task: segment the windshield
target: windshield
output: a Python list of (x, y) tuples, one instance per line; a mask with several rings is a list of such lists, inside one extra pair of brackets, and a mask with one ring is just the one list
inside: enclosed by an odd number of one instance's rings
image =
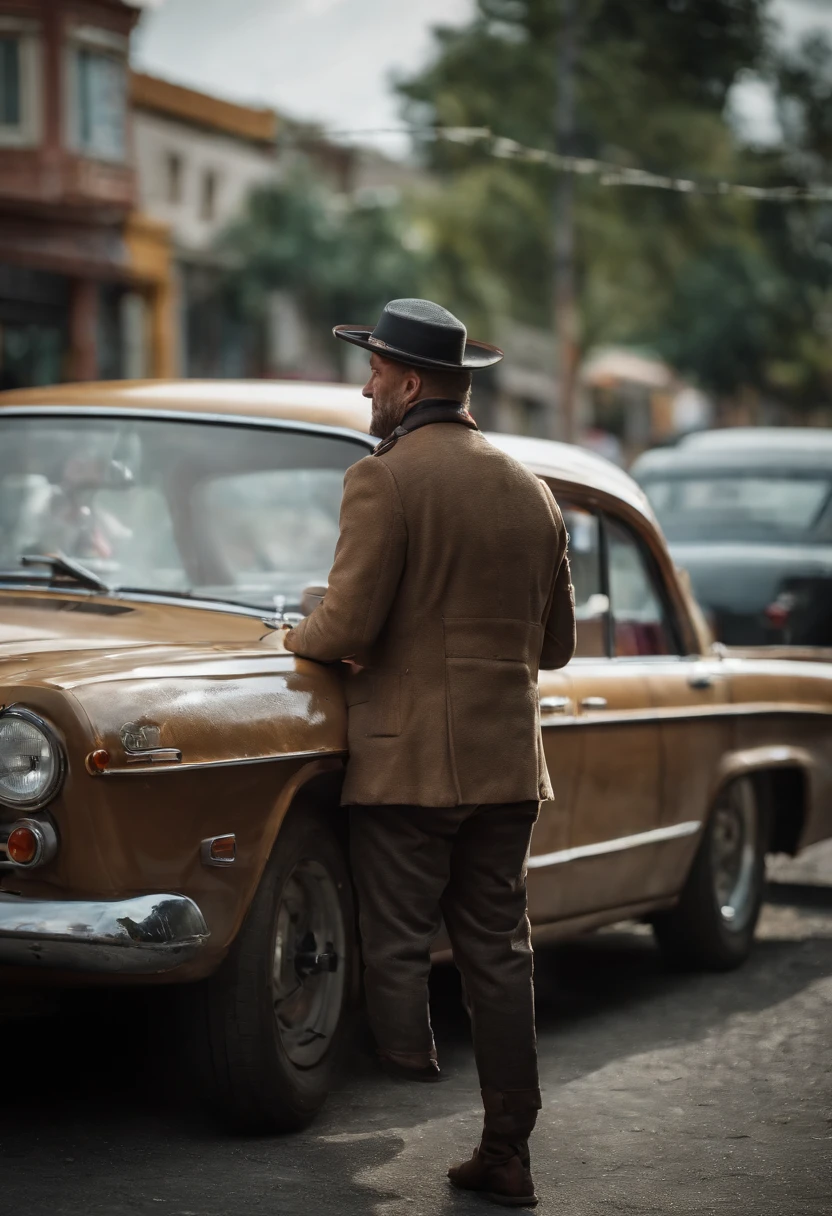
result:
[[(335, 436), (200, 422), (44, 417), (0, 418), (0, 574), (22, 571), (21, 556), (59, 552), (78, 561), (112, 587), (214, 598), (271, 611), (277, 606), (297, 610), (304, 587), (326, 583), (337, 540), (343, 477), (347, 468), (367, 452), (361, 444)], [(46, 572), (26, 571), (26, 577), (47, 577)]]
[(723, 475), (688, 475), (645, 479), (643, 485), (669, 542), (719, 540), (733, 542), (779, 543), (796, 541), (829, 543), (832, 539), (832, 477), (813, 473), (807, 476), (748, 475), (735, 470)]

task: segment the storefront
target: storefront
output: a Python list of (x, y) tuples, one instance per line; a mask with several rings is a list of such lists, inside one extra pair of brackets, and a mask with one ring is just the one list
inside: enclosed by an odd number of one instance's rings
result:
[(0, 389), (52, 383), (63, 379), (69, 322), (70, 285), (68, 280), (62, 276), (6, 264), (0, 264)]
[(169, 239), (165, 227), (137, 213), (129, 91), (129, 40), (138, 10), (118, 0), (85, 0), (82, 6), (51, 0), (0, 0), (0, 383), (4, 388), (68, 380), (169, 375), (172, 367)]

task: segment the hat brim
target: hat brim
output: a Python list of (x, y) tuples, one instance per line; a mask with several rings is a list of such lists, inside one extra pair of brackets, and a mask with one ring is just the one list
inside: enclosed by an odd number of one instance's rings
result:
[(458, 364), (424, 357), (402, 350), (397, 349), (374, 338), (372, 328), (347, 325), (340, 325), (333, 328), (333, 335), (340, 339), (378, 354), (383, 357), (412, 366), (421, 367), (436, 370), (459, 371), (476, 371), (492, 366), (504, 358), (503, 350), (488, 344), (467, 340), (462, 363)]

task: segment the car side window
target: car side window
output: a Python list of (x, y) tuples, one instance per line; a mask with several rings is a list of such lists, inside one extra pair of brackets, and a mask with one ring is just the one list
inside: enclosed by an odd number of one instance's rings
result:
[(609, 600), (604, 590), (600, 516), (589, 510), (561, 501), (560, 505), (569, 539), (568, 552), (575, 597), (576, 625), (576, 657), (603, 657), (607, 655), (608, 621)]
[(660, 585), (658, 572), (654, 571), (646, 550), (631, 530), (619, 521), (608, 517), (605, 522), (609, 575), (609, 593), (612, 616), (613, 653), (615, 657), (658, 656), (678, 653), (674, 633)]

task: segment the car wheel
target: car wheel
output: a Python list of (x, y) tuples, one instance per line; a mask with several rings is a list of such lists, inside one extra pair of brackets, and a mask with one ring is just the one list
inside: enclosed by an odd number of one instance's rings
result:
[(290, 815), (282, 827), (248, 914), (229, 956), (215, 976), (195, 987), (190, 1004), (195, 1013), (197, 1061), (201, 1081), (222, 1120), (240, 1131), (292, 1131), (308, 1124), (325, 1101), (356, 963), (354, 917), (351, 884), (342, 850), (325, 816), (307, 811)]
[(750, 954), (765, 887), (765, 859), (768, 842), (768, 818), (752, 779), (742, 777), (723, 788), (711, 813), (679, 902), (674, 908), (653, 918), (653, 927), (658, 944), (666, 960), (672, 964), (726, 970), (740, 965)]

